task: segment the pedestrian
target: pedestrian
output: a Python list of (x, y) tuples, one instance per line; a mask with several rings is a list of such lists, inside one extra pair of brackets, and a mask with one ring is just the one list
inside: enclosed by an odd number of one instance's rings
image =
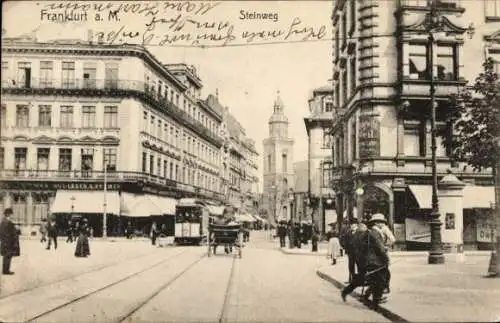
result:
[[(377, 213), (372, 216), (372, 219), (375, 219), (373, 229), (378, 232), (384, 244), (386, 252), (392, 247), (396, 240), (394, 235), (388, 226), (384, 215), (380, 213)], [(386, 275), (386, 281), (387, 285), (384, 290), (384, 293), (390, 293), (390, 282), (391, 274), (389, 268), (386, 268), (384, 271)]]
[(68, 221), (68, 226), (66, 231), (67, 235), (67, 239), (66, 242), (68, 243), (72, 243), (73, 241), (73, 232), (74, 230), (71, 221)]
[(294, 224), (291, 220), (288, 222), (288, 226), (287, 230), (289, 243), (289, 248), (292, 249), (294, 248), (295, 240), (295, 229)]
[(80, 223), (79, 228), (78, 227), (79, 234), (76, 245), (75, 254), (76, 257), (86, 257), (90, 255), (89, 240), (88, 241), (89, 232), (88, 221), (85, 217)]
[(301, 246), (301, 230), (300, 223), (298, 222), (296, 222), (294, 228), (294, 233), (295, 247), (299, 248), (300, 250)]
[(340, 248), (341, 248), (338, 236), (338, 232), (335, 228), (335, 223), (330, 223), (329, 226), (330, 226), (330, 230), (328, 231), (326, 236), (328, 241), (328, 245), (327, 258), (332, 260), (332, 265), (335, 265), (337, 263), (337, 259), (340, 255)]
[(354, 218), (349, 220), (350, 226), (344, 230), (340, 237), (340, 243), (342, 247), (345, 251), (348, 257), (348, 265), (349, 277), (348, 282), (350, 283), (356, 273), (356, 269), (354, 257), (354, 252), (352, 242), (353, 236), (357, 229), (357, 220)]
[(54, 248), (56, 251), (57, 247), (57, 229), (55, 220), (51, 219), (49, 219), (47, 223), (47, 224), (48, 244), (46, 248), (48, 250), (50, 250), (52, 240), (53, 242), (54, 240)]
[(381, 235), (375, 227), (380, 222), (385, 222), (385, 217), (381, 214), (373, 214), (368, 223), (369, 229), (366, 239), (364, 239), (362, 248), (365, 259), (365, 278), (368, 288), (363, 297), (365, 301), (369, 301), (369, 297), (372, 296), (372, 305), (375, 307), (386, 300), (382, 297), (384, 290), (387, 286), (387, 272), (389, 264), (389, 258)]
[(47, 234), (47, 230), (46, 219), (42, 219), (42, 224), (40, 226), (39, 231), (41, 235), (41, 239), (40, 242), (43, 243), (47, 241), (46, 234)]
[(132, 237), (132, 226), (130, 221), (129, 221), (126, 228), (126, 237), (127, 239), (131, 239)]
[(318, 251), (318, 247), (319, 237), (318, 231), (317, 231), (315, 226), (313, 226), (312, 231), (311, 243), (312, 245), (312, 252), (316, 252)]
[(20, 256), (20, 251), (19, 236), (20, 232), (16, 228), (10, 218), (13, 213), (12, 208), (6, 208), (4, 211), (4, 216), (0, 224), (0, 253), (2, 256), (2, 274), (7, 275), (12, 275), (15, 273), (10, 270), (12, 257)]
[(157, 228), (157, 223), (154, 221), (153, 221), (150, 232), (151, 239), (152, 241), (152, 245), (156, 245), (157, 233), (158, 235)]
[(285, 248), (286, 246), (286, 228), (284, 224), (283, 223), (279, 223), (277, 228), (278, 232), (279, 239), (280, 243), (280, 248)]
[(352, 247), (353, 255), (357, 269), (357, 272), (354, 276), (349, 285), (344, 288), (341, 293), (342, 299), (346, 302), (346, 296), (350, 294), (356, 288), (365, 285), (366, 263), (366, 257), (367, 253), (365, 241), (367, 240), (368, 229), (365, 223), (360, 223), (352, 239)]

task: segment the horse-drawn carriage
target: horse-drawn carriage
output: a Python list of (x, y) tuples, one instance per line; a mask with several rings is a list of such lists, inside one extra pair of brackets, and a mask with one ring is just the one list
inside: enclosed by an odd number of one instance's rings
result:
[(213, 223), (209, 225), (208, 254), (209, 258), (213, 252), (214, 256), (216, 253), (217, 246), (223, 245), (227, 254), (233, 253), (233, 247), (237, 250), (239, 258), (243, 257), (242, 256), (243, 240), (243, 232), (241, 224), (213, 224)]

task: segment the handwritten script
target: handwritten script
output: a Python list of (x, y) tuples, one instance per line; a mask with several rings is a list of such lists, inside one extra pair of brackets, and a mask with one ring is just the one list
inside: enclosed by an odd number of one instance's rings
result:
[(80, 21), (88, 24), (93, 41), (106, 44), (140, 44), (146, 46), (192, 46), (205, 47), (235, 45), (244, 45), (254, 43), (293, 42), (301, 42), (328, 39), (325, 25), (314, 26), (305, 23), (301, 17), (296, 16), (283, 21), (263, 22), (255, 20), (245, 24), (238, 20), (237, 16), (232, 17), (222, 10), (224, 2), (183, 1), (120, 2), (64, 2), (40, 3), (40, 20), (61, 24), (70, 21)]

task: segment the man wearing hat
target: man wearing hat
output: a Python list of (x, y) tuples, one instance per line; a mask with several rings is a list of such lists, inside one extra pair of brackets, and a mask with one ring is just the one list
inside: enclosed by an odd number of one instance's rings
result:
[(10, 270), (12, 256), (19, 256), (20, 252), (19, 247), (19, 241), (18, 232), (10, 218), (14, 211), (10, 208), (6, 208), (4, 212), (4, 217), (0, 223), (0, 252), (3, 257), (2, 272), (5, 275), (12, 275), (15, 273)]
[[(388, 226), (386, 221), (384, 215), (380, 213), (375, 213), (372, 217), (374, 220), (375, 224), (373, 228), (380, 236), (384, 244), (386, 251), (394, 244), (396, 240), (394, 235)], [(386, 274), (386, 281), (387, 285), (384, 292), (389, 293), (390, 291), (389, 285), (391, 276), (390, 271), (387, 267)]]

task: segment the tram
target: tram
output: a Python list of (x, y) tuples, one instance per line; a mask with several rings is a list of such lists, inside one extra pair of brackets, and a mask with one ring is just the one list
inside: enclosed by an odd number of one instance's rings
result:
[(203, 201), (193, 198), (185, 198), (180, 199), (176, 207), (175, 216), (175, 231), (174, 242), (177, 244), (201, 244), (202, 241), (206, 239), (208, 233), (209, 215), (209, 210)]

